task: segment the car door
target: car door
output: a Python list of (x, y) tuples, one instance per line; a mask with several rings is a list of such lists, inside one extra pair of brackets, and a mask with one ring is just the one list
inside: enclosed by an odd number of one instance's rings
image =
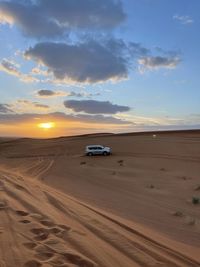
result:
[(92, 150), (93, 155), (96, 155), (97, 153), (97, 147), (93, 147), (91, 148)]
[(103, 148), (99, 146), (97, 148), (97, 154), (102, 154), (102, 152)]

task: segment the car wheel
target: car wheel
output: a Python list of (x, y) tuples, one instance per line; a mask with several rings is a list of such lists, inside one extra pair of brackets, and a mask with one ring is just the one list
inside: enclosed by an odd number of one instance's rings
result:
[(103, 153), (104, 156), (107, 156), (108, 154), (105, 150)]
[(91, 152), (90, 152), (86, 155), (91, 156), (94, 154)]

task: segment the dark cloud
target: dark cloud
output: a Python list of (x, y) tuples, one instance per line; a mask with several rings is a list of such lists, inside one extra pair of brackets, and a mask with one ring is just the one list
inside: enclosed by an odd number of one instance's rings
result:
[(98, 41), (92, 40), (88, 40), (84, 43), (70, 44), (64, 43), (44, 42), (36, 44), (35, 46), (28, 49), (25, 53), (25, 57), (28, 59), (32, 59), (48, 68), (48, 72), (53, 74), (54, 78), (54, 82), (71, 83), (85, 83), (94, 84), (99, 82), (114, 81), (118, 81), (127, 78), (130, 69), (134, 66), (136, 62), (139, 63), (141, 72), (147, 69), (152, 70), (160, 68), (166, 68), (171, 69), (176, 68), (181, 61), (179, 53), (175, 51), (169, 51), (159, 50), (159, 55), (154, 56), (151, 50), (144, 47), (139, 43), (125, 43), (124, 40), (111, 38), (110, 39)]
[(112, 117), (113, 116), (93, 115), (84, 115), (82, 114), (78, 115), (74, 115), (70, 114), (68, 115), (64, 113), (58, 112), (54, 113), (44, 114), (35, 114), (37, 113), (31, 114), (26, 114), (28, 113), (20, 114), (0, 114), (0, 124), (4, 124), (7, 125), (21, 123), (28, 122), (30, 123), (31, 121), (37, 123), (41, 121), (58, 121), (60, 120), (68, 122), (80, 122), (84, 123), (105, 124), (119, 124), (123, 125), (132, 124), (132, 122)]
[[(72, 97), (76, 97), (80, 98), (86, 96), (86, 94), (79, 92), (81, 93), (79, 93), (72, 91), (68, 93), (67, 96)], [(88, 96), (89, 96), (89, 95), (88, 94)]]
[(37, 97), (38, 96), (42, 98), (57, 97), (69, 96), (67, 95), (70, 93), (61, 91), (56, 91), (44, 89), (41, 90), (37, 91), (36, 95), (37, 93)]
[(47, 90), (43, 89), (44, 90), (39, 90), (37, 93), (38, 95), (44, 97), (42, 96), (47, 97), (56, 96), (56, 92), (55, 92), (51, 90)]
[(36, 61), (42, 63), (48, 68), (49, 72), (53, 73), (56, 79), (62, 80), (66, 79), (68, 83), (70, 81), (82, 83), (94, 83), (101, 82), (109, 80), (117, 80), (122, 79), (127, 77), (128, 73), (128, 60), (125, 56), (123, 50), (124, 46), (118, 47), (117, 53), (114, 52), (111, 47), (107, 46), (107, 43), (99, 43), (95, 41), (90, 41), (88, 42), (71, 45), (63, 43), (54, 43), (50, 42), (40, 43), (37, 44), (33, 47), (28, 49), (25, 53), (25, 57)]
[(122, 6), (121, 0), (70, 0), (58, 0), (60, 1), (51, 0), (21, 1), (12, 0), (8, 1), (0, 1), (0, 14), (3, 13), (2, 19), (9, 23), (14, 23), (27, 35), (35, 37), (51, 37), (60, 36), (73, 29), (106, 29), (113, 28), (123, 22), (126, 17)]
[(79, 118), (81, 122), (82, 121), (90, 123), (94, 123), (111, 124), (132, 124), (132, 122), (125, 120), (124, 120), (110, 116), (105, 116), (100, 114), (94, 115), (82, 114), (78, 114), (80, 115), (76, 115), (76, 118)]
[(2, 114), (12, 113), (13, 111), (10, 107), (10, 105), (8, 104), (0, 104), (0, 114), (4, 113)]
[[(167, 55), (153, 56), (151, 50), (136, 42), (131, 42), (127, 43), (122, 40), (113, 38), (106, 39), (102, 30), (108, 29), (112, 29), (120, 24), (126, 18), (121, 0), (17, 0), (0, 1), (0, 21), (6, 21), (11, 24), (17, 25), (26, 35), (39, 38), (45, 37), (51, 40), (55, 37), (62, 37), (63, 34), (69, 34), (72, 30), (77, 38), (71, 38), (76, 41), (74, 43), (48, 42), (41, 42), (28, 49), (24, 54), (27, 59), (33, 60), (45, 66), (45, 70), (34, 68), (32, 72), (28, 75), (22, 73), (18, 70), (18, 66), (11, 62), (5, 61), (0, 65), (0, 69), (18, 77), (25, 82), (37, 82), (40, 80), (31, 75), (49, 75), (48, 79), (41, 80), (41, 82), (62, 84), (67, 83), (87, 83), (92, 84), (109, 81), (119, 81), (128, 77), (129, 71), (132, 67), (139, 63), (141, 71), (148, 69), (153, 70), (160, 68), (175, 68), (180, 62), (180, 57), (175, 55)], [(59, 96), (50, 92), (46, 94), (38, 96), (51, 97)], [(98, 30), (96, 35), (90, 30)], [(74, 95), (77, 97), (83, 97), (80, 95)], [(81, 38), (85, 42), (80, 42)], [(84, 34), (79, 35), (84, 31)]]
[(64, 102), (64, 106), (67, 108), (71, 109), (76, 112), (84, 112), (90, 114), (115, 114), (119, 112), (123, 112), (131, 110), (130, 109), (130, 107), (126, 106), (122, 106), (114, 104), (108, 101), (104, 101), (88, 100), (84, 100), (80, 101), (76, 100), (67, 100), (65, 101)]
[(178, 64), (179, 64), (181, 60), (179, 56), (177, 55), (173, 56), (168, 56), (170, 57), (164, 56), (152, 56), (144, 57), (140, 59), (139, 60), (139, 64), (143, 66), (144, 69), (148, 69), (150, 70), (162, 68), (172, 69), (176, 68)]
[(71, 92), (56, 91), (44, 89), (37, 91), (37, 96), (44, 98), (53, 97), (61, 97), (65, 96), (72, 97), (76, 97), (80, 98), (85, 97), (90, 97), (100, 95), (100, 93), (93, 94), (85, 92), (79, 92), (69, 91)]

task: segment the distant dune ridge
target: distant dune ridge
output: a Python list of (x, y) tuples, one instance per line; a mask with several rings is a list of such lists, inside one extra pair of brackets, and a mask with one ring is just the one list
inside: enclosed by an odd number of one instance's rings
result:
[[(58, 138), (45, 140), (24, 138), (20, 139), (0, 138), (0, 267), (105, 267), (200, 267), (200, 201), (200, 151), (200, 131), (181, 131), (117, 134), (110, 133)], [(87, 144), (100, 144), (112, 147), (113, 155), (88, 157), (84, 156), (84, 149)]]

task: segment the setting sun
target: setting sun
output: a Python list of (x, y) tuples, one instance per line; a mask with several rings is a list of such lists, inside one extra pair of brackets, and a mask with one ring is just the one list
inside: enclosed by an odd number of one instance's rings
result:
[(45, 122), (47, 123), (42, 123), (38, 124), (38, 127), (44, 129), (50, 129), (55, 127), (55, 123), (53, 122)]

